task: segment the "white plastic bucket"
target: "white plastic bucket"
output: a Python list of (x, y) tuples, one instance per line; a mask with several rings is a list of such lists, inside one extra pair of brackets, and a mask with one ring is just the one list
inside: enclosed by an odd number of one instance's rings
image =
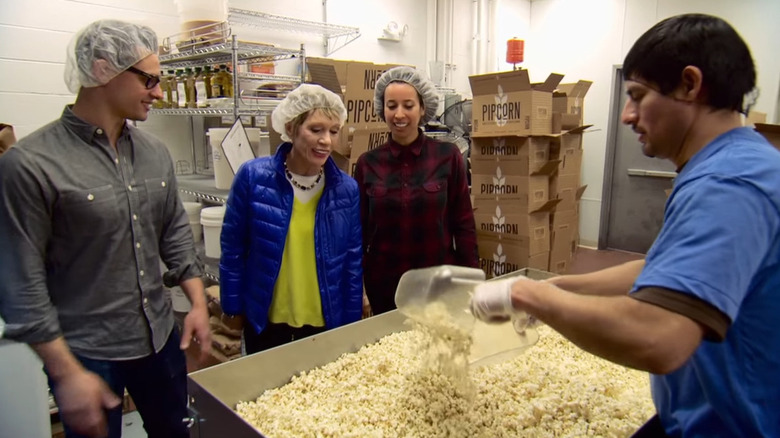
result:
[(202, 208), (200, 215), (200, 223), (202, 224), (205, 244), (205, 253), (206, 257), (218, 259), (221, 255), (221, 251), (220, 238), (223, 219), (225, 212), (225, 206)]
[(181, 23), (193, 21), (203, 21), (222, 22), (227, 20), (228, 10), (228, 0), (174, 0)]
[(267, 133), (263, 133), (260, 128), (245, 128), (250, 142), (250, 146), (254, 153), (255, 157), (261, 157), (270, 155), (270, 147), (269, 136)]
[(234, 174), (224, 154), (221, 144), (228, 132), (230, 128), (210, 128), (207, 133), (212, 150), (212, 161), (214, 169), (215, 185), (216, 189), (229, 190), (233, 180)]
[(202, 239), (202, 229), (200, 221), (200, 216), (202, 205), (198, 202), (183, 202), (183, 205), (188, 217), (189, 223), (192, 229), (193, 238), (195, 242), (200, 242)]

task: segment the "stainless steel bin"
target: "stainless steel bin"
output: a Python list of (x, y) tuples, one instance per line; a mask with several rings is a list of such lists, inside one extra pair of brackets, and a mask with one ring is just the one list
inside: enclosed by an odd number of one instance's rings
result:
[[(388, 334), (409, 330), (409, 326), (404, 323), (405, 317), (396, 310), (281, 346), (189, 374), (188, 385), (191, 419), (190, 438), (256, 438), (265, 436), (244, 420), (233, 409), (239, 401), (254, 400), (267, 390), (285, 385), (295, 375), (333, 362), (345, 353), (355, 352), (365, 345), (375, 342)], [(554, 275), (548, 272), (527, 268), (488, 281), (492, 281), (512, 276), (523, 275), (536, 280), (548, 278)]]

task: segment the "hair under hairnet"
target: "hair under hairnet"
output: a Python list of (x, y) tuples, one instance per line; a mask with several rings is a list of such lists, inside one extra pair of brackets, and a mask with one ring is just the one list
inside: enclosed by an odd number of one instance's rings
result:
[(384, 100), (385, 90), (388, 85), (393, 82), (403, 82), (412, 86), (422, 98), (422, 102), (425, 112), (421, 119), (420, 123), (425, 123), (435, 118), (439, 103), (439, 96), (434, 84), (421, 72), (415, 68), (404, 66), (399, 66), (388, 70), (383, 73), (378, 80), (375, 88), (374, 97), (374, 109), (377, 116), (384, 120)]
[(158, 49), (157, 37), (154, 31), (149, 27), (116, 20), (99, 20), (88, 25), (76, 33), (69, 44), (66, 59), (64, 76), (66, 84), (71, 92), (77, 93), (81, 87), (94, 87), (103, 85), (128, 68), (151, 54), (156, 54)]
[(343, 125), (347, 117), (347, 112), (340, 97), (334, 93), (318, 85), (312, 84), (302, 84), (290, 92), (272, 112), (271, 120), (273, 129), (281, 135), (282, 140), (287, 141), (292, 141), (286, 131), (286, 124), (294, 119), (301, 114), (305, 113), (313, 109), (330, 109), (337, 112), (339, 119), (339, 123)]

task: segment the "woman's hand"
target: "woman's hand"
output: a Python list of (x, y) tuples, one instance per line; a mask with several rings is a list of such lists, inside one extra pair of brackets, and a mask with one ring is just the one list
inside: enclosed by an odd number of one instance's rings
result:
[(362, 318), (365, 319), (370, 317), (373, 316), (373, 315), (370, 303), (364, 291), (362, 298)]

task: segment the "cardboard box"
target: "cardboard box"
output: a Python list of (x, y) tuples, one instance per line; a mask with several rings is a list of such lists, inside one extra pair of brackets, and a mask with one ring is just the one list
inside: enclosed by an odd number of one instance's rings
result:
[(311, 82), (320, 85), (341, 96), (347, 111), (347, 116), (338, 145), (333, 149), (345, 158), (350, 158), (351, 154), (350, 145), (350, 138), (352, 130), (377, 129), (387, 129), (386, 123), (375, 114), (373, 101), (376, 82), (383, 72), (400, 64), (377, 64), (366, 62), (307, 57), (306, 62)]
[[(554, 200), (556, 194), (560, 193), (566, 190), (575, 190), (581, 186), (579, 185), (580, 179), (580, 175), (576, 174), (567, 174), (563, 175), (555, 173), (550, 179), (550, 191)], [(559, 210), (568, 210), (571, 208), (565, 208), (559, 207)]]
[(557, 158), (561, 151), (576, 150), (583, 150), (583, 136), (592, 125), (583, 125), (568, 130), (558, 135), (551, 137), (551, 159)]
[(477, 231), (478, 252), (480, 268), (486, 273), (486, 277), (489, 278), (513, 272), (526, 267), (544, 270), (547, 270), (549, 259), (549, 252), (544, 252), (533, 255), (530, 254), (528, 248), (523, 246), (519, 242), (509, 239), (503, 239), (499, 236), (493, 234)]
[(553, 112), (561, 114), (561, 129), (569, 129), (583, 125), (584, 109), (584, 98), (593, 82), (591, 81), (581, 80), (576, 83), (559, 84), (553, 95)]
[(377, 64), (366, 62), (307, 57), (306, 62), (311, 81), (332, 91), (342, 97), (348, 114), (345, 126), (358, 129), (377, 128), (385, 127), (385, 123), (375, 114), (373, 101), (376, 82), (383, 72), (400, 64)]
[(755, 123), (755, 130), (761, 134), (772, 144), (777, 148), (780, 149), (780, 125), (774, 124), (759, 123)]
[(549, 175), (556, 170), (558, 165), (557, 161), (550, 162), (537, 172), (529, 173), (529, 163), (521, 161), (498, 161), (474, 160), (470, 162), (472, 167), (471, 188), (471, 193), (477, 201), (487, 199), (516, 200), (520, 202), (524, 210), (532, 211), (543, 207), (550, 200), (549, 181)]
[(484, 156), (470, 160), (472, 174), (492, 175), (519, 176), (542, 176), (554, 174), (557, 170), (560, 163), (560, 160), (546, 161), (535, 161), (533, 157), (519, 158), (515, 160), (505, 160), (501, 155), (496, 155), (492, 157)]
[(528, 248), (529, 254), (533, 255), (543, 252), (550, 251), (550, 214), (555, 208), (558, 202), (557, 200), (548, 201), (543, 207), (533, 211), (526, 210), (519, 202), (510, 200), (477, 200), (475, 204), (474, 218), (477, 230), (485, 234), (512, 240)]
[(747, 116), (743, 116), (743, 126), (754, 127), (758, 123), (766, 124), (767, 115), (766, 113), (755, 111), (750, 111)]
[(551, 244), (549, 270), (556, 273), (561, 274), (565, 273), (571, 262), (576, 245), (579, 223), (579, 216), (576, 210), (570, 210), (568, 211), (556, 212), (551, 215)]
[(364, 153), (372, 150), (386, 143), (391, 135), (386, 126), (382, 128), (356, 130), (352, 133), (350, 141), (350, 147), (351, 153), (349, 159), (349, 165), (347, 173), (354, 177), (355, 166), (359, 157)]
[(543, 136), (537, 137), (505, 136), (500, 137), (478, 137), (472, 139), (470, 154), (471, 160), (528, 161), (531, 165), (532, 171), (537, 171), (543, 167), (550, 159), (550, 150), (552, 137)]
[(557, 208), (558, 211), (579, 210), (579, 203), (588, 185), (583, 185), (585, 186), (575, 187), (559, 188), (556, 194), (552, 195), (552, 198), (559, 201)]
[(472, 115), (472, 138), (483, 136), (517, 135), (522, 136), (553, 134), (552, 110), (552, 93), (563, 77), (559, 74), (550, 74), (545, 82), (531, 85), (527, 69), (514, 71), (470, 76), (469, 80), (473, 94)]

